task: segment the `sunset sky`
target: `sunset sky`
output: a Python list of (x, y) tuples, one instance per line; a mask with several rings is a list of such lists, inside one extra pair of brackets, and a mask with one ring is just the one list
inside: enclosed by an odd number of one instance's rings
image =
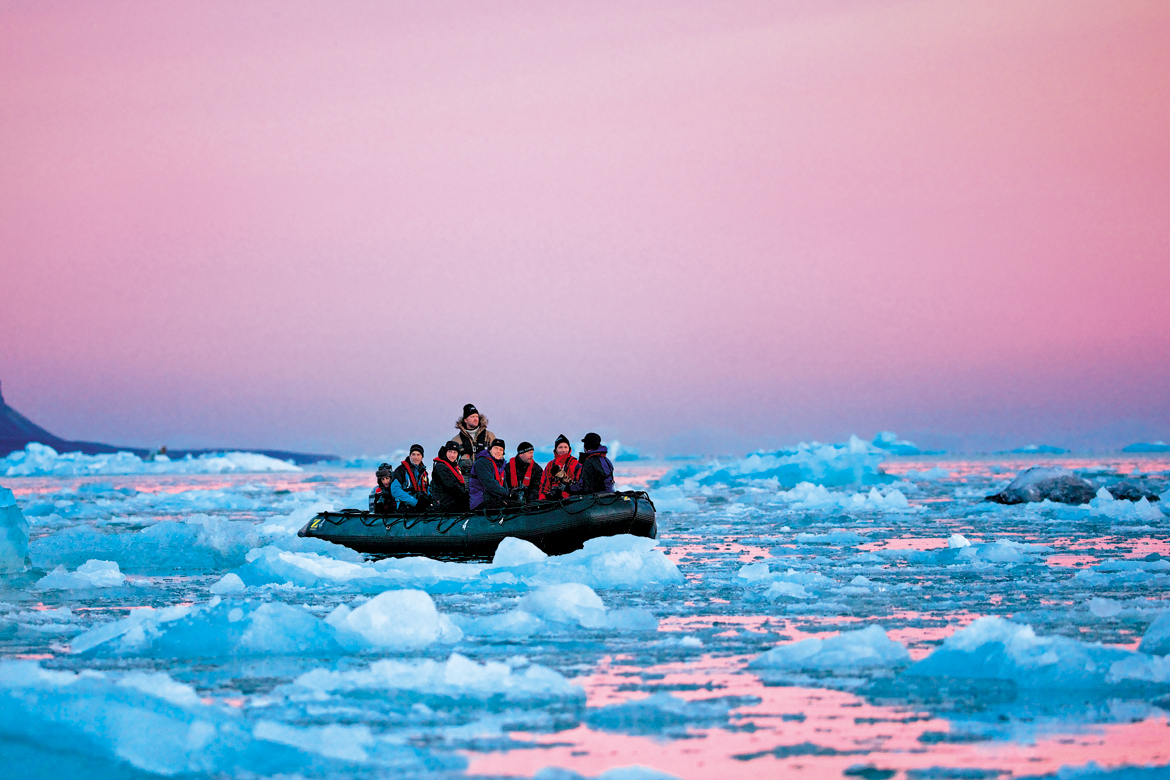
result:
[(595, 431), (659, 454), (728, 452), (892, 430), (927, 447), (972, 451), (1044, 443), (1099, 450), (1170, 435), (1170, 5), (1164, 0), (799, 0), (606, 3), (0, 2), (0, 379), (7, 402), (61, 437), (134, 445), (277, 447), (346, 454), (383, 453), (419, 440), (432, 453), (470, 400), (512, 444)]

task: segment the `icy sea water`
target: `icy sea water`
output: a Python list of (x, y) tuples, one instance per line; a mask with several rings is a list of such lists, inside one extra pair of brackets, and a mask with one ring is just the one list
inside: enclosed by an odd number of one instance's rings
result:
[[(1037, 458), (973, 458), (888, 458), (879, 484), (789, 487), (767, 472), (667, 474), (667, 464), (618, 464), (621, 484), (641, 487), (661, 480), (658, 547), (621, 538), (563, 559), (544, 559), (518, 546), (492, 564), (365, 559), (349, 551), (295, 538), (295, 531), (320, 508), (364, 505), (371, 478), (365, 471), (0, 478), (30, 521), (32, 571), (0, 580), (0, 758), (10, 778), (80, 773), (94, 777), (404, 777), (637, 776), (635, 765), (683, 778), (766, 777), (965, 778), (1045, 775), (1163, 777), (1170, 762), (1170, 640), (1149, 627), (1170, 604), (1170, 526), (1159, 502), (1136, 504), (1100, 498), (1083, 507), (1043, 504), (1006, 507), (981, 501)], [(1165, 492), (1170, 458), (1132, 456), (1111, 458), (1044, 458), (1104, 486), (1135, 475)]]

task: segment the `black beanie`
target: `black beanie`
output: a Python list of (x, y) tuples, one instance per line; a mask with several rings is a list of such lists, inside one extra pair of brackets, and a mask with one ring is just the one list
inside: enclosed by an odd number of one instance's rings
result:
[(495, 438), (489, 446), (489, 450), (498, 446), (499, 447), (506, 448), (505, 441), (500, 438)]
[(593, 451), (600, 447), (601, 443), (601, 438), (599, 434), (590, 432), (582, 439), (586, 451)]
[(387, 463), (381, 463), (377, 469), (376, 473), (376, 477), (379, 481), (384, 478), (392, 476), (393, 470), (391, 466)]
[(466, 404), (463, 408), (463, 418), (465, 419), (472, 414), (480, 414), (476, 408), (473, 404)]
[(519, 444), (517, 448), (517, 454), (521, 454), (525, 452), (532, 451), (534, 450), (534, 446), (530, 442), (524, 441)]
[(560, 444), (563, 443), (570, 445), (570, 450), (572, 447), (571, 443), (569, 440), (564, 434), (560, 434), (557, 438), (554, 443), (554, 448)]
[(410, 448), (410, 454), (416, 451), (420, 453), (420, 455), (425, 455), (424, 448), (419, 444), (412, 444)]

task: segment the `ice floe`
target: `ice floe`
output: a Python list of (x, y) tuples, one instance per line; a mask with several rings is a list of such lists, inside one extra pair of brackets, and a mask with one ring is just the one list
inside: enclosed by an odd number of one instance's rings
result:
[(717, 460), (701, 465), (690, 465), (671, 470), (658, 481), (659, 486), (672, 485), (692, 486), (721, 484), (728, 485), (744, 484), (764, 480), (774, 480), (780, 486), (791, 488), (802, 482), (828, 486), (837, 486), (855, 484), (881, 484), (893, 481), (891, 477), (879, 471), (878, 465), (888, 456), (889, 452), (853, 436), (847, 444), (802, 443), (791, 449), (755, 453), (741, 459), (726, 463)]
[(246, 472), (297, 472), (303, 469), (293, 463), (250, 452), (229, 452), (191, 456), (173, 460), (164, 455), (155, 456), (153, 460), (146, 460), (126, 451), (110, 454), (87, 455), (77, 452), (60, 454), (51, 447), (34, 442), (0, 460), (0, 476), (19, 477), (52, 475), (57, 476), (109, 475), (124, 474), (216, 474)]
[[(382, 751), (357, 750), (329, 751), (329, 744), (370, 747), (343, 727), (332, 741), (319, 738), (296, 741), (280, 738), (282, 729), (251, 722), (230, 708), (203, 702), (192, 688), (161, 673), (132, 672), (122, 675), (91, 671), (77, 673), (44, 669), (30, 661), (0, 661), (0, 741), (27, 745), (25, 758), (31, 765), (68, 766), (89, 777), (134, 777), (130, 767), (155, 775), (265, 775), (318, 772), (322, 769), (314, 754), (333, 758), (333, 771), (344, 770), (346, 763), (335, 763), (339, 758), (349, 762), (382, 764), (405, 770), (442, 762), (407, 747), (385, 743)], [(447, 768), (457, 769), (463, 761), (446, 759)]]
[[(235, 572), (249, 587), (270, 584), (286, 584), (304, 587), (331, 586), (366, 592), (396, 587), (415, 587), (434, 593), (477, 590), (523, 590), (563, 582), (577, 582), (596, 589), (619, 589), (652, 588), (684, 581), (677, 566), (658, 548), (655, 540), (627, 535), (589, 539), (581, 550), (555, 557), (546, 556), (529, 543), (510, 543), (498, 561), (490, 564), (438, 561), (423, 557), (389, 558), (376, 561), (344, 560), (314, 552), (299, 552), (268, 546), (247, 552), (245, 565)], [(533, 548), (522, 555), (514, 551), (527, 549), (524, 545)]]
[(812, 638), (773, 648), (755, 659), (749, 666), (756, 669), (762, 668), (797, 671), (812, 671), (852, 673), (869, 668), (894, 668), (908, 665), (910, 661), (909, 653), (904, 646), (890, 639), (882, 627), (875, 625), (859, 630), (842, 632), (826, 639)]
[(545, 700), (552, 698), (584, 701), (584, 690), (557, 672), (536, 664), (526, 665), (522, 671), (502, 662), (492, 661), (478, 663), (458, 653), (452, 653), (445, 662), (430, 660), (379, 660), (364, 668), (352, 670), (316, 669), (301, 675), (284, 691), (287, 695), (317, 697), (336, 692), (401, 690), (455, 698), (487, 699), (498, 696), (511, 701)]
[(114, 587), (122, 585), (126, 578), (120, 571), (117, 563), (111, 561), (91, 560), (77, 568), (72, 574), (63, 566), (58, 566), (51, 573), (35, 582), (34, 587), (41, 590), (71, 590)]

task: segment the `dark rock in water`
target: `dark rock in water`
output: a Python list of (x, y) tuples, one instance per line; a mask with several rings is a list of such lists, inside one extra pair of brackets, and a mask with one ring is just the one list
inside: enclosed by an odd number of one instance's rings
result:
[(1064, 468), (1033, 467), (1024, 471), (1002, 492), (988, 497), (986, 500), (1003, 504), (1015, 504), (1048, 501), (1077, 505), (1087, 503), (1095, 497), (1097, 490), (1092, 484)]
[(1123, 480), (1107, 488), (1115, 500), (1126, 500), (1136, 502), (1144, 498), (1151, 502), (1160, 500), (1160, 495), (1145, 484), (1127, 480)]

